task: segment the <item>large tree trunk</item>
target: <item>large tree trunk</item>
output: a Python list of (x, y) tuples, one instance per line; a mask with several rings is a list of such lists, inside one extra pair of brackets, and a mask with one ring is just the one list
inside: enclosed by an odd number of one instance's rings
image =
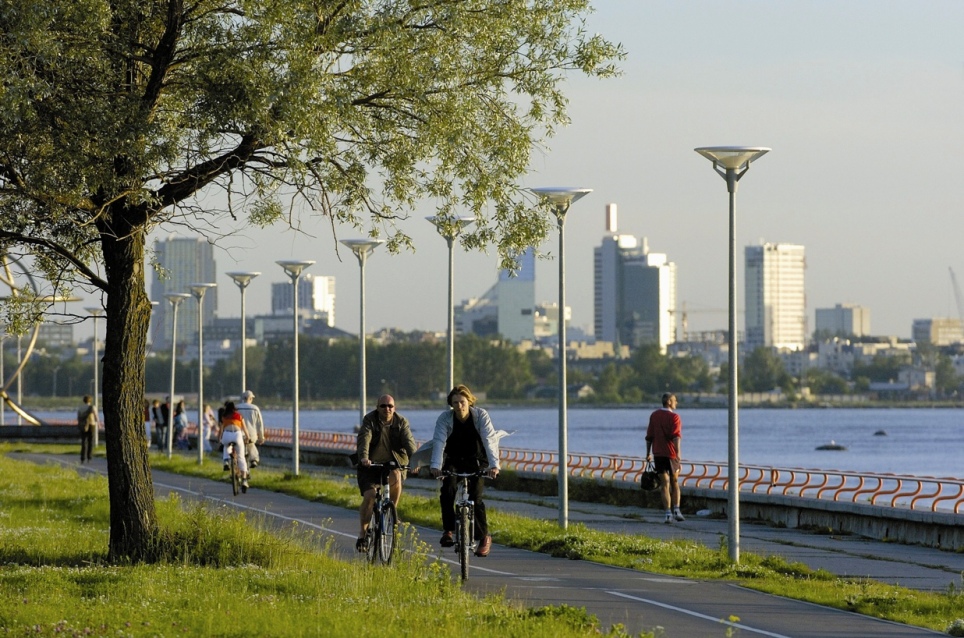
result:
[(115, 224), (112, 229), (101, 228), (102, 247), (108, 285), (106, 312), (106, 336), (103, 360), (103, 406), (109, 486), (110, 518), (109, 559), (115, 562), (151, 561), (157, 530), (157, 522), (147, 443), (144, 436), (145, 356), (151, 308), (145, 289), (144, 260), (144, 233), (139, 228), (119, 229)]

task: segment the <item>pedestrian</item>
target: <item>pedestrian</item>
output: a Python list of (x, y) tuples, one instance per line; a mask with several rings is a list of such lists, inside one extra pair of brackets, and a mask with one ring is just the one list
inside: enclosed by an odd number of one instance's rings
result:
[(160, 401), (156, 399), (152, 403), (151, 411), (154, 424), (155, 441), (158, 449), (163, 451), (166, 447), (166, 423)]
[(181, 399), (175, 406), (173, 421), (173, 426), (174, 444), (177, 449), (189, 449), (189, 445), (187, 437), (188, 420), (185, 408), (185, 402)]
[[(447, 401), (450, 408), (442, 413), (436, 421), (430, 469), (432, 476), (436, 478), (442, 475), (443, 470), (464, 473), (485, 470), (488, 478), (496, 479), (500, 471), (499, 450), (499, 437), (486, 410), (476, 407), (476, 398), (466, 385), (457, 385), (448, 394)], [(471, 477), (469, 481), (469, 493), (474, 502), (475, 522), (474, 538), (479, 542), (476, 552), (477, 557), (485, 557), (490, 553), (492, 541), (488, 529), (485, 505), (483, 501), (484, 485), (481, 477)], [(454, 545), (455, 516), (454, 505), (458, 481), (457, 477), (445, 476), (439, 496), (443, 529), (440, 546), (449, 547)]]
[[(408, 466), (410, 456), (416, 451), (416, 444), (407, 419), (396, 412), (396, 403), (392, 395), (384, 395), (378, 398), (377, 408), (364, 416), (357, 438), (357, 450), (358, 460), (357, 481), (363, 500), (359, 511), (361, 531), (356, 543), (356, 551), (367, 552), (367, 533), (375, 502), (375, 486), (380, 484), (383, 468), (371, 468), (372, 463), (388, 463), (393, 461), (399, 466)], [(402, 490), (403, 472), (396, 468), (389, 471), (389, 497), (397, 509)]]
[(219, 423), (210, 405), (206, 404), (204, 407), (202, 420), (203, 426), (200, 436), (203, 446), (204, 453), (210, 453), (212, 450), (212, 437), (216, 435), (217, 427)]
[(149, 400), (145, 398), (143, 403), (144, 407), (144, 424), (147, 444), (149, 449), (151, 444), (152, 428), (152, 422), (151, 405)]
[(91, 460), (94, 443), (95, 432), (98, 425), (98, 420), (96, 411), (92, 403), (92, 397), (86, 394), (83, 398), (83, 402), (77, 413), (77, 424), (81, 440), (80, 463), (88, 462)]
[(252, 469), (260, 465), (260, 452), (257, 446), (262, 445), (265, 440), (265, 428), (260, 408), (253, 403), (255, 396), (251, 390), (245, 390), (242, 394), (240, 403), (236, 405), (237, 412), (242, 416), (249, 442), (245, 449), (249, 460), (248, 466)]
[(678, 481), (680, 466), (681, 418), (675, 411), (677, 404), (677, 397), (672, 393), (666, 392), (661, 397), (662, 407), (651, 414), (646, 436), (646, 461), (653, 461), (656, 472), (660, 475), (661, 486), (660, 491), (662, 504), (665, 510), (664, 524), (685, 520), (680, 508), (680, 489)]

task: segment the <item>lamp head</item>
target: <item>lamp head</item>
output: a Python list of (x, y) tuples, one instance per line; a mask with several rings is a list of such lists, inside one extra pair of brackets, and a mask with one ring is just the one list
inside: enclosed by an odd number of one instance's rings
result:
[(453, 239), (459, 235), (464, 228), (476, 221), (475, 217), (470, 217), (466, 216), (462, 217), (427, 216), (425, 219), (429, 221), (435, 226), (438, 233), (443, 237), (447, 239)]
[(205, 294), (208, 289), (216, 287), (217, 283), (195, 283), (188, 286), (192, 294), (198, 301), (202, 300)]
[(225, 273), (233, 279), (238, 286), (242, 289), (246, 288), (253, 279), (261, 274), (260, 272), (248, 272), (235, 271)]
[(275, 262), (285, 270), (285, 271), (293, 280), (298, 278), (301, 274), (303, 270), (316, 263), (314, 260), (283, 260)]
[(165, 293), (165, 298), (175, 307), (183, 301), (191, 297), (191, 295), (186, 293)]
[(727, 170), (740, 170), (771, 150), (770, 148), (764, 147), (736, 146), (719, 146), (715, 147), (701, 147), (694, 150), (719, 166)]

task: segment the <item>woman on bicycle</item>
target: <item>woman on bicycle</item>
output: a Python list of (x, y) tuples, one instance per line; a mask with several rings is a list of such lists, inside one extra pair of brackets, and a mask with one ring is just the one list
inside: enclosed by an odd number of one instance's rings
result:
[[(357, 481), (363, 500), (360, 510), (360, 519), (361, 531), (355, 547), (360, 552), (367, 551), (366, 541), (367, 533), (375, 502), (375, 486), (381, 483), (381, 468), (371, 468), (371, 463), (387, 463), (393, 461), (399, 466), (408, 466), (410, 456), (416, 451), (416, 444), (407, 419), (395, 411), (396, 407), (394, 398), (390, 395), (384, 395), (379, 398), (377, 409), (365, 415), (357, 437), (357, 448), (358, 462)], [(402, 489), (402, 472), (398, 469), (392, 469), (389, 475), (389, 487), (390, 499), (397, 508)]]
[(245, 441), (246, 435), (242, 416), (237, 412), (234, 401), (227, 401), (224, 405), (220, 420), (218, 438), (222, 445), (222, 456), (224, 464), (223, 469), (229, 471), (229, 445), (233, 442), (236, 446), (236, 459), (242, 478), (242, 485), (245, 491), (248, 487), (248, 469), (245, 457)]
[[(445, 411), (438, 417), (434, 435), (432, 459), (430, 469), (433, 477), (439, 477), (443, 470), (458, 472), (474, 472), (487, 468), (487, 476), (495, 480), (500, 470), (499, 454), (499, 439), (488, 413), (484, 409), (475, 407), (476, 398), (466, 385), (458, 385), (448, 393), (447, 401), (451, 409)], [(474, 477), (469, 480), (469, 492), (474, 503), (475, 537), (479, 542), (476, 552), (477, 557), (485, 557), (490, 553), (492, 540), (488, 532), (485, 505), (483, 501), (484, 485), (480, 477)], [(440, 540), (440, 546), (449, 547), (454, 546), (455, 515), (454, 504), (458, 480), (454, 477), (444, 477), (440, 494), (441, 515), (444, 532)]]

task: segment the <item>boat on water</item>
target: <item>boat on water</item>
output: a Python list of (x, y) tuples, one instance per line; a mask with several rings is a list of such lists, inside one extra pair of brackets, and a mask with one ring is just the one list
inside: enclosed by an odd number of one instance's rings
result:
[(829, 443), (817, 446), (815, 449), (819, 451), (846, 451), (847, 447), (841, 444), (836, 443), (833, 439)]

